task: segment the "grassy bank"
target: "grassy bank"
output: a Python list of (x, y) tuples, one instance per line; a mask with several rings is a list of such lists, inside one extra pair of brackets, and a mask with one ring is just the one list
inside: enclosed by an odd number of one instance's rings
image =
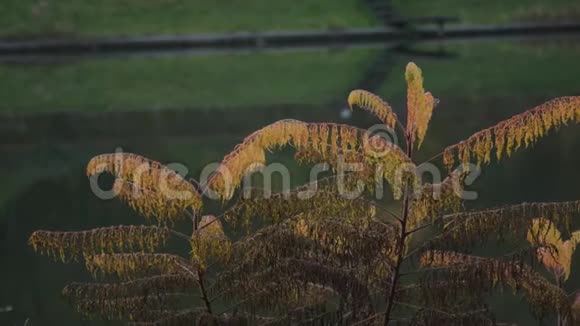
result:
[(520, 0), (516, 1), (494, 0), (483, 1), (473, 0), (454, 0), (420, 1), (392, 0), (393, 6), (397, 9), (399, 14), (406, 16), (455, 16), (460, 18), (462, 23), (475, 23), (479, 24), (500, 23), (525, 22), (560, 22), (564, 20), (573, 20), (577, 21), (580, 17), (580, 2), (573, 0)]
[(50, 65), (0, 65), (0, 97), (2, 101), (0, 112), (91, 111), (116, 110), (134, 110), (191, 107), (224, 106), (243, 107), (276, 103), (320, 103), (328, 101), (338, 94), (344, 94), (362, 73), (373, 54), (372, 50), (358, 49), (357, 50), (286, 53), (263, 53), (247, 55), (230, 55), (121, 59), (102, 59)]
[[(83, 112), (117, 110), (134, 110), (200, 107), (251, 107), (273, 104), (297, 103), (318, 104), (347, 97), (347, 93), (364, 75), (377, 55), (385, 55), (376, 49), (352, 49), (340, 51), (336, 50), (234, 55), (121, 59), (101, 59), (49, 65), (0, 65), (0, 112)], [(404, 96), (403, 70), (408, 61), (415, 61), (424, 69), (428, 88), (442, 98), (459, 96), (475, 100), (479, 98), (540, 96), (553, 93), (572, 94), (578, 90), (574, 87), (580, 68), (576, 63), (580, 48), (568, 46), (568, 42), (546, 44), (539, 42), (483, 41), (445, 44), (446, 50), (457, 55), (454, 59), (438, 60), (397, 54), (384, 84), (377, 92), (389, 99)]]
[[(105, 0), (94, 2), (67, 0), (4, 0), (0, 12), (0, 37), (11, 38), (22, 38), (56, 36), (80, 37), (95, 36), (162, 34), (218, 33), (244, 31), (262, 31), (347, 28), (376, 26), (378, 20), (363, 0), (322, 1), (312, 0), (298, 1), (232, 0), (198, 1), (174, 0)], [(515, 1), (493, 0), (487, 1), (461, 0), (419, 1), (392, 0), (394, 10), (401, 16), (457, 16), (465, 23), (505, 23), (517, 21), (553, 21), (572, 20), (580, 18), (580, 4), (573, 0), (531, 0)]]
[(241, 31), (320, 29), (369, 26), (374, 24), (374, 17), (361, 0), (328, 1), (306, 0), (297, 2), (293, 1), (239, 0), (191, 1), (183, 0), (149, 0), (145, 1), (127, 0), (78, 1), (72, 0), (4, 0), (0, 12), (0, 35), (13, 37), (59, 35), (92, 36), (115, 35), (137, 35), (173, 33), (215, 33)]
[[(406, 90), (402, 75), (407, 61), (414, 61), (423, 69), (426, 88), (442, 98), (459, 96), (473, 100), (498, 97), (509, 98), (536, 96), (547, 94), (576, 95), (577, 91), (576, 82), (580, 69), (577, 63), (580, 48), (566, 45), (568, 41), (564, 40), (560, 43), (532, 41), (482, 41), (452, 42), (444, 46), (446, 50), (456, 55), (456, 58), (449, 60), (434, 60), (418, 57), (401, 57), (397, 65), (399, 75), (393, 73), (378, 93), (392, 97), (403, 96)], [(422, 49), (429, 49), (430, 45), (424, 45)], [(441, 45), (434, 45), (432, 49), (436, 49)]]

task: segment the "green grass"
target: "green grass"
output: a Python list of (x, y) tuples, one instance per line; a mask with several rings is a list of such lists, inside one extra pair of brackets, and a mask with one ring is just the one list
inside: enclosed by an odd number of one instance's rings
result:
[(399, 75), (393, 73), (378, 93), (388, 97), (394, 97), (404, 95), (406, 86), (403, 77), (404, 67), (408, 61), (414, 61), (422, 68), (425, 81), (425, 87), (443, 100), (447, 97), (454, 98), (461, 97), (474, 100), (483, 99), (528, 97), (533, 96), (540, 97), (546, 94), (578, 95), (577, 77), (580, 73), (580, 66), (578, 60), (580, 49), (572, 47), (565, 47), (543, 43), (504, 41), (469, 41), (457, 43), (449, 43), (444, 46), (446, 50), (458, 56), (454, 59), (444, 60), (434, 60), (410, 57), (402, 58), (398, 62)]
[[(0, 65), (0, 112), (90, 112), (120, 110), (152, 110), (172, 108), (227, 107), (247, 108), (288, 103), (322, 104), (345, 97), (348, 91), (354, 87), (379, 51), (372, 49), (352, 49), (340, 51), (317, 51), (205, 56), (121, 59), (101, 59), (49, 65)], [(456, 59), (438, 60), (401, 56), (393, 63), (394, 67), (384, 84), (377, 92), (387, 99), (400, 98), (405, 92), (403, 71), (407, 61), (416, 61), (424, 71), (427, 88), (442, 99), (460, 97), (473, 100), (502, 97), (523, 98), (533, 95), (539, 97), (548, 94), (572, 95), (577, 93), (576, 80), (580, 72), (577, 60), (580, 49), (571, 46), (563, 48), (556, 43), (547, 46), (542, 43), (515, 43), (511, 41), (447, 43), (444, 48), (458, 55)]]
[(214, 0), (210, 1), (190, 0), (111, 0), (89, 1), (65, 0), (4, 0), (0, 12), (0, 35), (7, 36), (81, 35), (86, 36), (174, 33), (215, 33), (239, 31), (318, 29), (370, 26), (374, 24), (374, 17), (361, 0), (325, 1), (312, 0), (292, 1), (239, 0)]
[(397, 10), (399, 14), (411, 16), (455, 16), (461, 19), (461, 23), (508, 23), (516, 21), (529, 21), (536, 22), (544, 20), (551, 21), (565, 19), (576, 19), (580, 18), (580, 2), (573, 0), (485, 0), (453, 0), (421, 1), (393, 0), (393, 5)]
[(248, 55), (227, 55), (123, 59), (102, 59), (50, 65), (0, 65), (0, 97), (2, 101), (0, 112), (89, 111), (158, 109), (167, 108), (222, 106), (246, 107), (285, 103), (322, 103), (332, 99), (338, 94), (345, 95), (362, 73), (374, 51), (365, 49), (340, 51), (293, 52), (277, 53), (259, 53)]
[[(217, 0), (211, 1), (189, 0), (109, 0), (93, 1), (59, 0), (4, 0), (0, 12), (0, 36), (4, 37), (91, 36), (208, 33), (217, 33), (243, 31), (261, 31), (344, 28), (377, 26), (377, 19), (363, 0), (324, 1), (314, 0), (292, 1), (240, 0)], [(580, 18), (580, 4), (574, 0), (527, 0), (515, 1), (493, 0), (486, 1), (474, 0), (456, 0), (420, 1), (394, 0), (393, 5), (398, 14), (412, 16), (430, 16), (434, 15), (457, 16), (465, 23), (503, 23), (515, 21), (526, 21), (576, 19)]]

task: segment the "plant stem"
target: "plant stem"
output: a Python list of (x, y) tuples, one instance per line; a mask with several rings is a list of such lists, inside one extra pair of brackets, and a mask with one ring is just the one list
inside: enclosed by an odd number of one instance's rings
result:
[[(400, 219), (401, 228), (398, 247), (396, 264), (394, 269), (390, 287), (386, 300), (387, 300), (387, 305), (385, 313), (384, 325), (388, 326), (390, 319), (390, 315), (395, 301), (396, 289), (400, 276), (400, 269), (404, 259), (405, 247), (405, 240), (409, 234), (406, 229), (410, 205), (410, 186), (406, 182), (405, 187), (402, 212)], [(412, 159), (413, 147), (413, 141), (410, 133), (407, 133), (406, 138), (407, 152), (407, 156)]]
[[(212, 315), (212, 310), (210, 301), (208, 297), (206, 289), (203, 281), (204, 273), (202, 269), (198, 265), (197, 270), (197, 279), (198, 283), (202, 296), (202, 298), (206, 307), (208, 313)], [(199, 225), (198, 216), (194, 214), (192, 219), (193, 221), (194, 234), (198, 231)]]
[(189, 237), (186, 235), (173, 229), (169, 228), (169, 232), (177, 237), (189, 242), (191, 241), (190, 237)]
[[(562, 317), (559, 311), (557, 313), (557, 326), (563, 326), (564, 324)], [(558, 275), (556, 275), (557, 283), (558, 288), (562, 289), (563, 287), (562, 277)]]
[(203, 281), (203, 272), (198, 268), (197, 272), (198, 276), (198, 283), (202, 294), (202, 298), (205, 304), (207, 310), (209, 314), (212, 314), (212, 310), (210, 301), (209, 301), (205, 287)]

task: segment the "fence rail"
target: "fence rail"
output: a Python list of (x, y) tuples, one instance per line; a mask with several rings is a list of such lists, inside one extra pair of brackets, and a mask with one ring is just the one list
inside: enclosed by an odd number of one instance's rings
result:
[(10, 41), (0, 41), (0, 59), (7, 56), (22, 55), (83, 55), (134, 52), (186, 50), (190, 51), (236, 49), (253, 49), (346, 46), (365, 44), (383, 44), (391, 42), (462, 38), (495, 37), (524, 35), (522, 36), (569, 33), (580, 33), (580, 23), (565, 23), (556, 25), (520, 24), (486, 26), (478, 25), (460, 25), (447, 27), (443, 29), (435, 27), (416, 27), (412, 29), (383, 28), (340, 30), (291, 32), (245, 33), (238, 33), (214, 35), (172, 36), (163, 36), (76, 40)]

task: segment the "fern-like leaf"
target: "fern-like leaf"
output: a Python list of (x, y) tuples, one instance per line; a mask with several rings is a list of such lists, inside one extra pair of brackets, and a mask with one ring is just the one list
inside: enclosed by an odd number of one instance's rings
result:
[(433, 281), (429, 277), (442, 273), (452, 287), (454, 282), (457, 286), (470, 288), (474, 291), (486, 292), (495, 288), (508, 287), (524, 295), (530, 305), (538, 316), (558, 313), (563, 316), (569, 316), (571, 312), (571, 303), (566, 294), (563, 290), (549, 282), (539, 274), (521, 261), (485, 258), (447, 251), (430, 251), (423, 254), (421, 258), (421, 266), (442, 269), (430, 275), (426, 280)]
[(414, 316), (408, 320), (408, 323), (402, 323), (402, 325), (437, 325), (462, 326), (466, 325), (475, 326), (496, 326), (497, 324), (493, 315), (486, 306), (474, 307), (467, 307), (460, 305), (461, 306), (444, 309), (435, 309), (428, 307), (417, 307)]
[(454, 171), (445, 178), (442, 182), (434, 184), (427, 183), (423, 185), (419, 191), (416, 191), (412, 204), (409, 222), (409, 228), (415, 228), (420, 226), (427, 222), (432, 222), (437, 220), (447, 213), (455, 213), (460, 210), (462, 202), (462, 195), (463, 185), (462, 181), (464, 174), (458, 171)]
[(447, 215), (441, 220), (444, 225), (443, 233), (432, 241), (437, 247), (445, 244), (452, 245), (469, 245), (483, 242), (492, 237), (499, 239), (509, 238), (525, 240), (528, 234), (528, 230), (532, 227), (533, 219), (543, 216), (546, 220), (570, 234), (571, 217), (580, 213), (580, 201), (525, 203), (509, 206), (478, 211), (469, 211)]
[(371, 113), (378, 118), (390, 128), (394, 129), (397, 119), (397, 115), (393, 111), (390, 105), (383, 100), (378, 96), (370, 92), (363, 90), (354, 90), (350, 92), (347, 101), (348, 105), (351, 111), (356, 107), (358, 107)]
[(322, 263), (337, 267), (354, 268), (358, 267), (361, 272), (367, 268), (378, 268), (387, 275), (376, 275), (376, 277), (388, 278), (389, 269), (382, 265), (388, 264), (396, 246), (396, 237), (398, 230), (395, 226), (376, 221), (346, 222), (339, 218), (326, 218), (313, 221), (299, 219), (263, 228), (252, 235), (240, 241), (233, 246), (233, 252), (228, 264), (237, 270), (241, 267), (242, 273), (261, 271), (262, 266), (269, 266), (275, 264), (280, 258), (289, 258), (306, 259), (314, 256)]
[(129, 297), (111, 298), (112, 299), (92, 298), (79, 300), (74, 302), (76, 310), (85, 316), (98, 316), (106, 320), (137, 320), (141, 321), (154, 319), (153, 320), (169, 317), (169, 314), (175, 312), (174, 308), (179, 306), (186, 299), (191, 299), (190, 296), (183, 294), (157, 294), (155, 295), (149, 295)]
[(575, 238), (579, 232), (573, 232), (570, 239), (564, 241), (560, 233), (554, 224), (543, 218), (532, 220), (532, 226), (528, 233), (528, 241), (533, 245), (546, 244), (556, 249), (548, 251), (544, 248), (539, 248), (537, 253), (539, 259), (545, 267), (553, 272), (559, 280), (562, 276), (565, 281), (569, 278), (571, 270), (572, 257), (575, 251), (577, 244)]
[(307, 123), (295, 120), (281, 120), (265, 127), (246, 137), (242, 143), (236, 146), (232, 152), (225, 156), (215, 173), (208, 181), (208, 186), (224, 199), (229, 199), (240, 183), (243, 176), (265, 164), (265, 151), (289, 145), (294, 147), (299, 151), (304, 151), (317, 153), (324, 157), (330, 157), (329, 161), (337, 162), (338, 156), (348, 162), (351, 158), (361, 155), (375, 166), (380, 165), (386, 179), (391, 185), (395, 184), (397, 171), (403, 164), (411, 164), (410, 160), (399, 147), (377, 136), (372, 137), (368, 132), (351, 126), (329, 123)]
[(231, 243), (224, 233), (221, 222), (214, 216), (210, 215), (207, 215), (202, 217), (197, 230), (193, 233), (191, 241), (192, 243), (192, 253), (194, 261), (198, 264), (201, 269), (205, 268), (209, 260), (213, 258), (223, 259), (228, 257), (230, 252)]
[(40, 230), (34, 232), (29, 239), (29, 244), (33, 247), (35, 251), (60, 259), (64, 262), (76, 259), (80, 256), (91, 256), (102, 253), (117, 253), (141, 251), (148, 252), (152, 252), (165, 243), (170, 234), (169, 229), (160, 227), (150, 226), (115, 226), (82, 231), (69, 232), (47, 231)]
[(188, 270), (193, 271), (195, 267), (182, 257), (170, 254), (150, 253), (127, 253), (123, 254), (101, 254), (85, 257), (85, 263), (88, 271), (92, 273), (96, 278), (99, 274), (108, 275), (115, 274), (122, 280), (131, 280), (149, 275), (160, 274), (178, 274), (187, 273)]
[[(331, 290), (348, 302), (369, 302), (369, 289), (378, 289), (383, 290), (390, 279), (393, 265), (392, 254), (396, 245), (397, 228), (378, 222), (357, 222), (347, 223), (341, 219), (327, 218), (309, 222), (304, 220), (293, 220), (263, 228), (247, 238), (235, 244), (230, 261), (226, 264), (227, 272), (222, 274), (211, 289), (212, 296), (246, 300), (247, 293), (258, 293), (267, 288), (273, 295), (265, 295), (265, 302), (261, 301), (264, 296), (257, 296), (249, 300), (248, 304), (262, 307), (270, 302), (277, 307), (272, 300), (272, 296), (277, 298), (303, 296), (302, 290), (305, 284), (318, 284)], [(283, 307), (285, 302), (279, 302)]]
[(71, 283), (63, 289), (63, 296), (74, 302), (79, 300), (98, 299), (113, 299), (123, 297), (127, 297), (181, 293), (185, 291), (197, 289), (197, 280), (188, 274), (181, 274), (177, 275), (164, 275), (156, 276), (118, 283)]
[(499, 161), (504, 154), (508, 156), (521, 147), (529, 147), (551, 131), (569, 123), (580, 123), (580, 96), (556, 98), (537, 107), (503, 121), (489, 128), (479, 131), (460, 143), (447, 147), (444, 152), (444, 162), (448, 168), (452, 168), (457, 159), (462, 163), (469, 163), (472, 158), (478, 164), (488, 164), (491, 160), (492, 152), (495, 148), (495, 155)]
[(243, 302), (250, 307), (259, 306), (279, 312), (283, 312), (294, 306), (300, 305), (311, 301), (324, 302), (339, 297), (346, 302), (361, 309), (371, 310), (371, 296), (365, 283), (358, 278), (354, 269), (341, 268), (329, 266), (318, 262), (313, 259), (301, 259), (288, 258), (280, 259), (272, 266), (260, 265), (262, 269), (251, 274), (240, 275), (230, 272), (231, 280), (223, 278), (216, 283), (218, 288), (213, 289), (219, 297), (228, 301)]
[(344, 321), (340, 319), (340, 317), (336, 311), (329, 310), (324, 302), (314, 304), (304, 304), (285, 313), (282, 317), (273, 319), (260, 324), (262, 326), (272, 326), (295, 325), (337, 325)]
[[(253, 290), (244, 292), (240, 289), (237, 291), (229, 292), (225, 302), (232, 302), (236, 303), (230, 308), (242, 312), (246, 311), (250, 314), (252, 319), (256, 320), (258, 325), (268, 325), (287, 324), (289, 319), (293, 320), (294, 324), (298, 324), (306, 318), (312, 316), (309, 312), (319, 309), (330, 299), (336, 298), (336, 292), (329, 288), (318, 284), (303, 284), (300, 286), (296, 286), (296, 282), (292, 279), (275, 281), (273, 278), (267, 278), (268, 272), (259, 274), (260, 280), (265, 280), (260, 287), (256, 281), (257, 287), (254, 288), (244, 284), (242, 288)], [(255, 311), (255, 307), (261, 307), (261, 311), (278, 316), (266, 318), (256, 315)]]
[(187, 310), (177, 311), (170, 314), (160, 314), (158, 319), (151, 321), (141, 321), (128, 323), (131, 326), (184, 326), (197, 325), (201, 326), (222, 325), (218, 317), (207, 313), (205, 310), (199, 309), (189, 309)]
[(114, 189), (120, 199), (128, 203), (131, 207), (147, 217), (154, 217), (163, 222), (168, 222), (184, 216), (184, 211), (189, 208), (197, 212), (201, 209), (202, 205), (201, 195), (194, 186), (174, 171), (159, 163), (135, 154), (127, 153), (113, 153), (99, 155), (91, 159), (87, 166), (87, 175), (92, 176), (104, 172), (111, 173), (115, 178)]
[(407, 65), (405, 75), (407, 83), (407, 111), (408, 115), (407, 120), (407, 132), (411, 137), (412, 142), (417, 141), (419, 149), (424, 140), (434, 108), (438, 104), (438, 100), (433, 97), (431, 93), (425, 91), (423, 87), (423, 78), (421, 69), (415, 64), (411, 62)]
[[(339, 189), (338, 178), (332, 177), (304, 185), (287, 192), (270, 193), (259, 188), (248, 189), (224, 215), (225, 219), (232, 224), (249, 227), (254, 218), (261, 218), (264, 223), (276, 223), (297, 217), (312, 220), (320, 217), (339, 216), (347, 220), (365, 220), (377, 214), (377, 208), (372, 202), (361, 196), (351, 199), (346, 199)], [(354, 183), (358, 180), (356, 175), (345, 175), (341, 180), (345, 187)]]

